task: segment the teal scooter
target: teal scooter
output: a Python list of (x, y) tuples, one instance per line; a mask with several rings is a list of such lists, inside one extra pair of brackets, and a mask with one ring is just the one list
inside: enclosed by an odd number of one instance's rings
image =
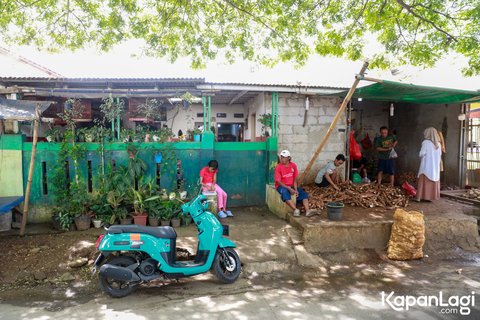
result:
[(134, 225), (113, 225), (106, 229), (105, 233), (98, 238), (96, 246), (100, 253), (95, 262), (94, 273), (99, 267), (99, 279), (102, 290), (113, 297), (123, 297), (129, 295), (142, 283), (163, 277), (173, 279), (201, 274), (212, 270), (216, 277), (223, 283), (234, 283), (238, 278), (241, 271), (241, 264), (239, 256), (234, 249), (237, 246), (223, 235), (228, 236), (229, 230), (228, 226), (223, 226), (212, 213), (207, 211), (208, 204), (205, 195), (199, 195), (188, 203), (182, 205), (181, 211), (184, 216), (190, 215), (198, 230), (198, 246), (194, 261), (177, 261), (176, 250), (176, 240), (177, 236), (174, 227), (146, 227)]

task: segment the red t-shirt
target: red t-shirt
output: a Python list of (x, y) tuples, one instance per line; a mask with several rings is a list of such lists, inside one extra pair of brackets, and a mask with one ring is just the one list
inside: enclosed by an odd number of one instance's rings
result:
[(214, 179), (215, 175), (218, 171), (219, 170), (215, 170), (212, 172), (209, 171), (209, 167), (207, 166), (203, 168), (202, 168), (200, 172), (200, 176), (202, 179), (202, 183), (205, 184), (210, 183), (214, 183)]
[(288, 165), (284, 165), (280, 163), (276, 166), (274, 174), (275, 186), (276, 189), (279, 186), (278, 181), (280, 181), (286, 185), (289, 186), (294, 186), (295, 179), (297, 178), (298, 174), (298, 170), (296, 164), (292, 162), (291, 161)]

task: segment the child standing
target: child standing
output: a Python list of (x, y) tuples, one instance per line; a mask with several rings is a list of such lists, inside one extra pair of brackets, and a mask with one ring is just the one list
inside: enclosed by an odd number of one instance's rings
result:
[(221, 187), (216, 184), (217, 178), (218, 166), (218, 162), (215, 160), (211, 160), (206, 167), (202, 168), (200, 172), (200, 182), (202, 185), (202, 192), (211, 191), (215, 191), (217, 194), (217, 199), (219, 211), (218, 214), (219, 218), (234, 217), (231, 211), (227, 210), (226, 206), (227, 202), (227, 195), (225, 191)]

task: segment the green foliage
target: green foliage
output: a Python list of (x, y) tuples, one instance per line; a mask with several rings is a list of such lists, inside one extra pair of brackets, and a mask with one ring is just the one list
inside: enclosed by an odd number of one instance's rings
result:
[(161, 128), (157, 130), (152, 132), (151, 133), (153, 137), (153, 141), (158, 142), (166, 142), (170, 139), (168, 138), (172, 138), (174, 135), (171, 128)]
[(179, 216), (175, 214), (178, 209), (180, 208), (181, 204), (178, 200), (165, 200), (167, 201), (162, 201), (161, 204), (163, 208), (160, 215), (161, 220), (165, 220), (164, 221), (176, 218)]
[[(34, 1), (9, 1), (4, 3), (0, 17), (0, 35), (8, 42), (22, 45), (31, 44), (54, 51), (64, 48), (75, 49), (96, 45), (101, 51), (106, 51), (121, 42), (130, 39), (142, 39), (145, 44), (144, 53), (153, 56), (167, 56), (173, 61), (182, 56), (189, 56), (193, 67), (204, 67), (206, 62), (220, 55), (231, 61), (238, 59), (255, 61), (270, 66), (280, 61), (293, 61), (302, 65), (313, 53), (358, 60), (367, 53), (376, 52), (371, 61), (373, 67), (384, 67), (408, 63), (413, 65), (430, 66), (446, 53), (451, 51), (466, 56), (470, 63), (464, 71), (466, 75), (480, 74), (480, 54), (478, 36), (480, 32), (480, 4), (478, 0), (434, 0), (424, 1), (402, 0), (322, 1), (310, 0), (296, 1), (288, 0), (266, 1), (241, 0), (211, 1), (143, 0), (109, 1), (103, 0), (65, 1), (38, 0)], [(372, 48), (368, 43), (373, 37), (381, 46)]]
[(124, 100), (120, 98), (118, 104), (114, 99), (111, 94), (109, 96), (104, 98), (103, 101), (104, 102), (100, 105), (100, 109), (104, 116), (104, 120), (108, 121), (109, 122), (115, 121), (117, 118), (121, 116), (124, 110)]
[(137, 110), (139, 114), (145, 118), (147, 122), (150, 121), (154, 121), (159, 120), (161, 115), (160, 108), (160, 104), (158, 100), (156, 99), (152, 99), (146, 98), (146, 99), (145, 103), (138, 105)]
[(60, 142), (62, 139), (62, 134), (58, 128), (52, 127), (46, 132), (45, 136), (49, 138), (47, 139), (50, 139), (50, 142)]
[(142, 189), (136, 190), (133, 187), (130, 191), (131, 196), (135, 215), (141, 215), (145, 213), (145, 199), (144, 194)]
[(127, 176), (130, 180), (133, 185), (134, 183), (139, 181), (142, 177), (144, 173), (147, 168), (147, 165), (143, 159), (142, 159), (138, 156), (139, 152), (138, 148), (137, 150), (132, 144), (127, 147), (127, 151), (129, 154), (129, 158), (127, 166)]
[(272, 114), (270, 113), (265, 113), (267, 114), (260, 115), (258, 120), (262, 125), (262, 131), (263, 135), (268, 135), (269, 133), (267, 129), (271, 129), (272, 127)]

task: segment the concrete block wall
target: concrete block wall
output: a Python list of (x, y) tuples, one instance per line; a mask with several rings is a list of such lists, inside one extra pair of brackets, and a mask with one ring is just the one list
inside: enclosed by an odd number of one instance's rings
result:
[(397, 162), (398, 169), (401, 170), (417, 172), (419, 167), (420, 161), (418, 155), (423, 139), (423, 133), (426, 128), (432, 126), (442, 131), (445, 138), (447, 152), (443, 156), (445, 170), (441, 182), (450, 185), (459, 185), (459, 145), (461, 132), (460, 129), (460, 121), (458, 121), (458, 116), (460, 112), (460, 105), (431, 105), (395, 104), (395, 113), (393, 117), (390, 117), (390, 126), (397, 130), (397, 134), (399, 141), (397, 151), (399, 155)]
[[(305, 127), (303, 126), (305, 117), (305, 95), (293, 94), (279, 94), (279, 128), (278, 147), (279, 151), (287, 148), (292, 154), (292, 159), (298, 166), (299, 171), (303, 172), (318, 146), (324, 137), (340, 106), (341, 100), (335, 97), (315, 97), (309, 96), (309, 110), (306, 116), (306, 123)], [(346, 118), (343, 114), (338, 123), (329, 140), (320, 154), (306, 178), (305, 183), (313, 182), (316, 174), (321, 167), (327, 162), (334, 159), (338, 153), (345, 153), (345, 146), (346, 136), (344, 131), (340, 133), (339, 129), (345, 130), (346, 126)]]

